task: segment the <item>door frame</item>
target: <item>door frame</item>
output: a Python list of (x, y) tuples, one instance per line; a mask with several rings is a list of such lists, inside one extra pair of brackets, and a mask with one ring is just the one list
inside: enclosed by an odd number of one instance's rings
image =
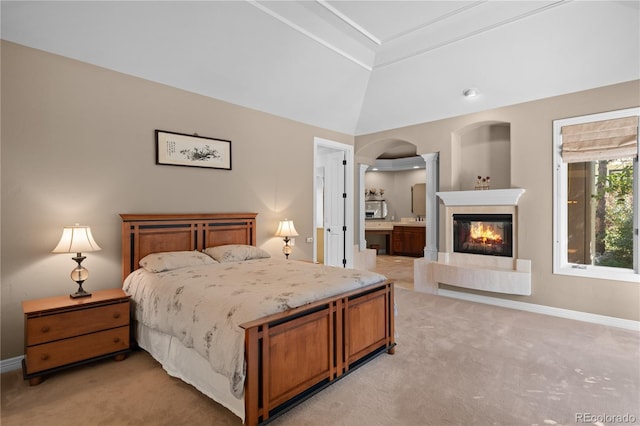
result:
[[(346, 230), (345, 235), (345, 250), (346, 268), (353, 268), (354, 230), (354, 146), (317, 137), (314, 137), (314, 153), (313, 176), (313, 230), (314, 234), (313, 255), (313, 261), (317, 263), (317, 239), (316, 232), (318, 225), (316, 216), (317, 205), (318, 183), (316, 177), (316, 170), (321, 164), (321, 150), (326, 149), (344, 152), (346, 161), (345, 174), (345, 186), (346, 190), (345, 211)], [(342, 199), (342, 194), (337, 195)]]

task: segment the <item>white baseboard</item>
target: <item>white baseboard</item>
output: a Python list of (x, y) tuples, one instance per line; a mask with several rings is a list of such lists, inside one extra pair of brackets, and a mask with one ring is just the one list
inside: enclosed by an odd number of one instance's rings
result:
[(22, 360), (24, 357), (24, 355), (4, 360), (0, 360), (0, 373), (3, 373), (12, 371), (17, 370), (22, 368)]
[(640, 332), (640, 322), (636, 321), (607, 316), (541, 305), (486, 296), (443, 289), (438, 289), (437, 294), (443, 296), (492, 305), (559, 317), (610, 326)]

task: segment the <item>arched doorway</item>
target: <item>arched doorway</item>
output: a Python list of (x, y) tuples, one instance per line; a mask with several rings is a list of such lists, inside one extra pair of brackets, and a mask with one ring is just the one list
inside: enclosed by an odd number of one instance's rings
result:
[[(420, 257), (427, 253), (432, 253), (437, 257), (437, 207), (435, 193), (438, 187), (437, 154), (428, 154), (418, 155), (416, 145), (409, 141), (397, 139), (386, 139), (370, 143), (355, 153), (359, 163), (358, 184), (358, 190), (360, 194), (360, 201), (357, 210), (356, 221), (359, 225), (359, 245), (361, 252), (367, 248), (366, 229), (372, 227), (373, 223), (367, 220), (365, 208), (367, 202), (365, 192), (384, 190), (385, 201), (390, 201), (386, 222), (399, 223), (403, 220), (418, 219), (427, 223), (425, 230), (425, 238), (426, 244), (423, 248)], [(411, 182), (421, 184), (420, 189), (424, 195), (420, 200), (427, 205), (418, 212), (413, 206), (415, 199)], [(431, 206), (435, 214), (425, 218), (425, 211)], [(385, 179), (381, 177), (386, 173), (391, 174), (396, 173), (399, 175)], [(379, 179), (372, 179), (368, 173), (375, 173), (379, 175)], [(389, 240), (385, 240), (385, 245), (389, 244)], [(375, 234), (384, 234), (382, 231)], [(384, 185), (390, 186), (384, 189)]]

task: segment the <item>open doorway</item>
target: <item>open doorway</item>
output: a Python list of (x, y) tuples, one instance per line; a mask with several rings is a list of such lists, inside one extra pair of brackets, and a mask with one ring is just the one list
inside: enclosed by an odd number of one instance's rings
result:
[[(359, 149), (356, 156), (360, 159), (371, 159), (360, 163), (358, 189), (360, 196), (359, 210), (357, 218), (359, 225), (359, 248), (364, 257), (371, 256), (370, 243), (368, 235), (383, 234), (385, 239), (374, 243), (377, 252), (381, 254), (383, 246), (393, 245), (395, 224), (399, 222), (398, 237), (406, 234), (411, 241), (399, 251), (411, 252), (404, 263), (410, 264), (419, 259), (436, 260), (438, 251), (438, 205), (436, 193), (439, 187), (439, 154), (436, 152), (418, 155), (416, 145), (408, 141), (393, 139), (386, 139), (371, 143)], [(413, 169), (414, 161), (420, 165), (416, 171), (419, 175), (412, 178), (417, 181), (407, 185), (408, 179), (393, 179), (392, 181), (404, 184), (404, 189), (389, 183), (379, 183), (366, 178), (366, 173), (377, 165), (379, 170), (386, 166), (388, 171), (397, 166), (406, 170)], [(366, 197), (372, 193), (380, 193), (381, 186), (385, 188), (384, 199), (389, 198), (387, 205), (389, 209), (387, 216), (388, 223), (375, 223), (371, 220), (366, 220)], [(403, 227), (402, 218), (421, 221), (421, 227)], [(417, 201), (412, 186), (417, 183), (424, 196)], [(399, 202), (406, 204), (402, 209), (393, 209), (392, 204)], [(401, 197), (392, 197), (387, 191), (402, 192)], [(426, 204), (419, 212), (414, 207), (416, 202)], [(395, 253), (394, 246), (383, 252)], [(376, 225), (386, 225), (381, 229), (375, 228)], [(387, 233), (391, 234), (387, 241)]]
[(353, 192), (354, 182), (353, 160), (354, 154), (352, 146), (320, 138), (314, 138), (314, 190), (313, 222), (315, 233), (313, 252), (313, 260), (318, 263), (349, 268), (353, 267), (354, 215), (354, 196)]
[[(403, 220), (424, 219), (424, 209), (419, 213), (415, 211), (414, 206), (415, 201), (413, 188), (414, 184), (422, 184), (424, 189), (425, 177), (425, 160), (417, 154), (417, 146), (410, 142), (397, 139), (375, 141), (358, 151), (358, 158), (371, 158), (369, 164), (360, 164), (359, 189), (361, 196), (360, 209), (358, 218), (360, 227), (359, 242), (360, 250), (367, 248), (375, 248), (378, 254), (390, 254), (392, 250), (392, 229), (394, 224)], [(371, 206), (380, 201), (385, 213), (381, 216), (372, 211)], [(422, 246), (419, 251), (422, 256)]]

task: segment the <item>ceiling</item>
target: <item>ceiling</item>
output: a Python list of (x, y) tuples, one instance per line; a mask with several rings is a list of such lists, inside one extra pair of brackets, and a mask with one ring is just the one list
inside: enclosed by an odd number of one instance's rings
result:
[[(1, 1), (1, 34), (4, 39), (160, 83), (347, 134), (359, 135), (637, 79), (640, 78), (640, 1), (240, 1), (142, 1), (138, 2), (98, 1)], [(462, 91), (474, 87), (481, 93), (476, 98), (465, 98)]]

